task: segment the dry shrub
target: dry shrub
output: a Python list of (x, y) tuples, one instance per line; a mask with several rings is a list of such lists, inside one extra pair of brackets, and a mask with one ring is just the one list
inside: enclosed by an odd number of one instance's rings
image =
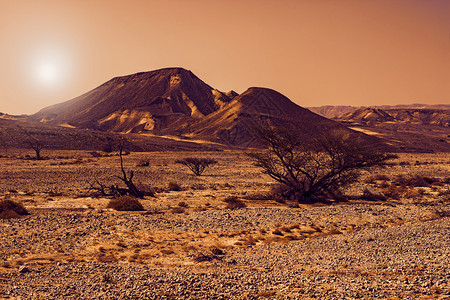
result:
[(185, 203), (187, 202), (182, 201), (178, 203), (179, 208), (180, 207), (184, 207), (185, 208), (189, 206)]
[(410, 199), (419, 198), (419, 197), (424, 195), (425, 194), (425, 190), (423, 189), (410, 189), (406, 191), (404, 195), (405, 198)]
[(201, 254), (199, 255), (195, 257), (194, 256), (194, 261), (197, 262), (211, 261), (217, 258), (215, 257), (217, 256), (206, 254)]
[(118, 211), (144, 211), (144, 209), (142, 205), (137, 198), (136, 198), (129, 196), (123, 196), (113, 199), (111, 199), (106, 208), (110, 208), (114, 209)]
[(207, 209), (203, 207), (197, 207), (192, 210), (195, 212), (197, 212), (206, 211)]
[(181, 247), (183, 248), (182, 249), (184, 252), (197, 251), (197, 248), (193, 245), (185, 245)]
[(97, 261), (102, 262), (114, 262), (118, 261), (118, 259), (115, 255), (111, 253), (107, 254), (103, 253), (99, 253), (96, 257)]
[(382, 194), (387, 197), (392, 199), (399, 200), (406, 190), (405, 187), (399, 186), (397, 186), (393, 184), (391, 184), (386, 188), (382, 190)]
[(155, 195), (158, 191), (158, 189), (151, 186), (147, 184), (139, 182), (138, 183), (137, 181), (136, 186), (140, 192), (141, 191), (144, 196), (155, 197), (157, 196)]
[(203, 190), (207, 189), (206, 185), (205, 184), (197, 183), (195, 185), (194, 183), (191, 187), (191, 189), (196, 190)]
[(29, 212), (19, 203), (15, 202), (11, 200), (1, 200), (0, 203), (0, 219), (4, 219), (17, 218), (24, 215), (29, 215)]
[(137, 167), (146, 167), (150, 165), (149, 161), (147, 160), (141, 160), (141, 162), (140, 160), (138, 164), (137, 162)]
[(365, 200), (370, 201), (384, 201), (386, 200), (386, 196), (382, 194), (377, 194), (373, 193), (369, 190), (366, 188), (363, 192), (362, 198)]
[(104, 156), (103, 154), (97, 151), (92, 151), (88, 153), (93, 157), (100, 157)]
[(174, 182), (169, 182), (168, 185), (168, 190), (171, 191), (182, 191), (182, 189), (180, 185), (178, 183)]
[(243, 199), (250, 200), (258, 200), (263, 201), (270, 200), (274, 197), (269, 193), (252, 193), (254, 194), (249, 194), (242, 197)]
[(436, 182), (440, 182), (440, 180), (438, 179), (425, 176), (422, 176), (418, 175), (406, 177), (401, 175), (399, 175), (394, 179), (394, 183), (398, 185), (413, 187), (429, 187), (432, 183)]
[(375, 184), (376, 182), (375, 183), (375, 178), (374, 176), (371, 176), (367, 177), (364, 181), (365, 183), (370, 184)]
[(384, 181), (389, 181), (390, 179), (387, 175), (381, 174), (377, 174), (379, 175), (375, 175), (374, 178), (375, 180)]
[(224, 208), (229, 209), (236, 209), (245, 208), (246, 206), (246, 204), (236, 196), (230, 196), (226, 198), (223, 201), (227, 203), (226, 207)]
[(163, 249), (159, 251), (161, 252), (161, 253), (165, 255), (174, 254), (175, 252), (171, 249)]
[(183, 207), (175, 207), (171, 209), (171, 213), (176, 214), (184, 213), (185, 211)]
[(216, 247), (215, 247), (211, 249), (211, 253), (214, 255), (220, 256), (225, 255), (225, 252), (222, 250)]
[(205, 158), (188, 157), (180, 160), (176, 160), (175, 163), (184, 165), (188, 167), (196, 176), (200, 176), (204, 171), (206, 168), (212, 165), (217, 164), (217, 161), (213, 159)]
[(258, 294), (259, 297), (268, 298), (273, 299), (276, 294), (276, 292), (274, 291), (260, 291)]

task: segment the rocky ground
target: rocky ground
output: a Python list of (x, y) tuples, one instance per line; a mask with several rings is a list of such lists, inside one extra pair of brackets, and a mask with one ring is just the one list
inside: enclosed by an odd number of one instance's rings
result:
[[(105, 180), (117, 170), (115, 156), (95, 158), (86, 153), (71, 152), (43, 161), (26, 160), (21, 153), (1, 158), (2, 167), (0, 181), (3, 191), (2, 197), (23, 203), (31, 214), (19, 219), (0, 220), (0, 299), (284, 299), (450, 299), (450, 199), (445, 182), (450, 170), (450, 155), (403, 155), (389, 167), (366, 174), (348, 191), (354, 200), (344, 203), (293, 206), (268, 200), (249, 200), (252, 194), (265, 192), (272, 182), (252, 166), (243, 153), (217, 153), (213, 155), (220, 163), (198, 178), (174, 163), (174, 154), (132, 154), (126, 158), (126, 168), (136, 170), (136, 177), (143, 184), (159, 187), (158, 193), (141, 201), (146, 212), (119, 212), (106, 208), (109, 198), (89, 198), (87, 174), (99, 174)], [(433, 176), (440, 181), (423, 186), (396, 187), (401, 196), (379, 201), (367, 201), (362, 191), (369, 188), (373, 193), (392, 192), (395, 175)], [(228, 210), (223, 199), (231, 195), (242, 198), (247, 208)], [(178, 182), (182, 188), (180, 192), (165, 187), (169, 181)], [(150, 168), (136, 167), (143, 159), (150, 160)]]

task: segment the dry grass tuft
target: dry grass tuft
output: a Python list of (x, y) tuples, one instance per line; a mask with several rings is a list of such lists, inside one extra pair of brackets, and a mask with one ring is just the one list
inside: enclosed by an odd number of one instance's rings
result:
[(144, 211), (144, 209), (142, 205), (139, 201), (139, 200), (133, 197), (129, 196), (122, 196), (115, 199), (110, 200), (110, 201), (107, 206), (107, 208), (111, 208), (116, 210), (119, 211)]
[(245, 208), (246, 206), (246, 204), (236, 196), (230, 196), (226, 198), (223, 201), (227, 203), (226, 207), (224, 208), (229, 209), (236, 209)]
[(4, 219), (17, 218), (24, 215), (29, 215), (29, 212), (19, 203), (15, 202), (11, 200), (1, 200), (0, 203), (0, 219)]

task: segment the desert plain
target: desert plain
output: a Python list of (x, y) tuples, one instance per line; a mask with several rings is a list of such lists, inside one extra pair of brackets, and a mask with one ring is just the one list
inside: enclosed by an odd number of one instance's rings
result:
[[(362, 172), (360, 179), (346, 190), (349, 201), (302, 204), (271, 198), (268, 193), (275, 182), (254, 165), (244, 151), (174, 152), (132, 152), (124, 157), (124, 169), (135, 173), (134, 181), (140, 188), (153, 191), (154, 195), (140, 200), (145, 211), (117, 211), (106, 207), (111, 198), (99, 195), (91, 187), (97, 182), (121, 185), (118, 153), (61, 150), (43, 151), (44, 160), (34, 160), (32, 151), (7, 149), (0, 158), (0, 198), (21, 203), (31, 213), (21, 218), (0, 219), (0, 299), (450, 299), (450, 153), (402, 154), (384, 167)], [(202, 176), (195, 176), (184, 166), (174, 163), (177, 159), (194, 156), (216, 159), (218, 163), (206, 169)]]

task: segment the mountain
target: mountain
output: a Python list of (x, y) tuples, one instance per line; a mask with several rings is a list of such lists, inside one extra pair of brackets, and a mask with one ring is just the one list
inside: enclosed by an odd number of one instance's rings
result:
[[(434, 108), (423, 108), (423, 106), (414, 105), (414, 108), (389, 108), (394, 106), (390, 106), (386, 109), (382, 109), (374, 107), (368, 108), (361, 108), (343, 115), (334, 119), (354, 130), (358, 130), (365, 133), (373, 135), (402, 151), (423, 152), (450, 152), (450, 110)], [(443, 104), (440, 108), (446, 108)]]
[(405, 123), (421, 125), (434, 125), (448, 127), (450, 126), (450, 110), (434, 109), (387, 109), (383, 110), (379, 108), (361, 108), (336, 118), (334, 119), (347, 122), (368, 123), (395, 122), (400, 123)]
[(415, 124), (424, 124), (442, 126), (446, 127), (450, 127), (450, 110), (432, 109), (390, 109), (386, 111), (397, 121), (400, 122), (409, 122)]
[(349, 106), (338, 106), (326, 105), (328, 106), (312, 107), (307, 107), (307, 110), (308, 109), (315, 113), (325, 117), (329, 119), (332, 119), (338, 117), (347, 113), (355, 111), (361, 107)]
[(276, 125), (289, 123), (294, 124), (305, 136), (312, 137), (327, 131), (334, 131), (346, 136), (358, 139), (370, 145), (381, 145), (378, 139), (353, 131), (334, 121), (327, 119), (299, 106), (281, 94), (271, 89), (254, 87), (241, 94), (232, 91), (224, 93), (206, 84), (191, 72), (181, 68), (168, 68), (159, 70), (114, 78), (100, 86), (72, 100), (45, 108), (31, 116), (32, 120), (47, 124), (78, 128), (85, 128), (111, 132), (136, 133), (143, 135), (171, 136), (177, 139), (210, 141), (230, 146), (249, 147), (254, 146), (258, 143), (253, 139), (249, 129), (256, 124), (263, 125), (272, 124)]
[[(214, 136), (216, 141), (232, 145), (249, 146), (254, 145), (256, 142), (249, 131), (252, 126), (261, 124), (265, 125), (294, 124), (300, 128), (305, 137), (317, 135), (321, 132), (332, 131), (339, 131), (343, 134), (348, 134), (353, 133), (342, 126), (335, 122), (331, 121), (295, 104), (285, 96), (274, 90), (266, 88), (252, 87), (247, 90), (235, 98), (221, 109), (211, 114), (192, 126), (192, 135), (206, 139)], [(376, 143), (372, 139), (370, 143)]]
[(31, 117), (35, 120), (53, 124), (68, 124), (75, 127), (122, 132), (131, 132), (150, 131), (163, 133), (168, 128), (173, 129), (185, 123), (191, 119), (198, 119), (215, 111), (232, 100), (229, 96), (212, 88), (197, 77), (191, 72), (181, 68), (168, 68), (150, 72), (146, 72), (114, 78), (89, 92), (72, 100), (45, 108)]
[(394, 121), (393, 117), (384, 111), (378, 108), (360, 108), (355, 111), (347, 113), (343, 115), (338, 118), (340, 120), (352, 122), (368, 123), (381, 122), (387, 122)]
[(327, 118), (332, 119), (340, 117), (345, 114), (350, 113), (363, 108), (375, 108), (380, 109), (385, 111), (392, 110), (436, 110), (440, 111), (445, 110), (450, 110), (450, 105), (442, 104), (438, 105), (420, 104), (403, 104), (401, 105), (392, 105), (372, 106), (368, 107), (360, 106), (362, 107), (348, 106), (334, 106), (330, 105), (317, 107), (306, 107), (310, 110), (318, 114)]

